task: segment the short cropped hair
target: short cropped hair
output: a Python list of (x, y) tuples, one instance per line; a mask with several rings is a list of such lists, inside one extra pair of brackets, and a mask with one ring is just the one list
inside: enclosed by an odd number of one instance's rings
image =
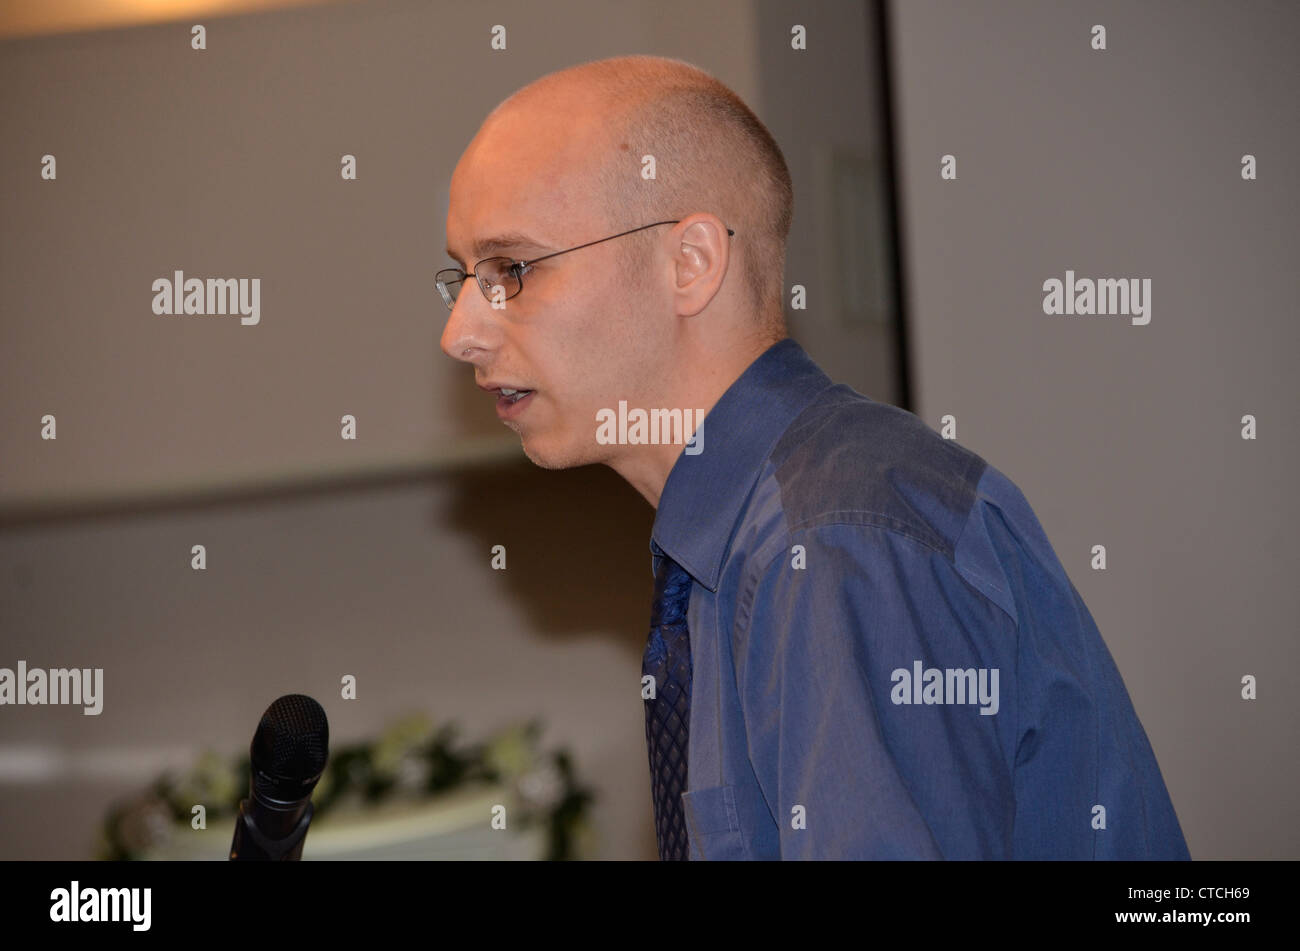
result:
[[(599, 102), (613, 103), (606, 128), (605, 157), (596, 157), (596, 193), (604, 203), (610, 233), (704, 211), (716, 215), (737, 234), (732, 239), (733, 266), (740, 262), (748, 300), (760, 329), (777, 337), (784, 336), (783, 286), (786, 246), (793, 215), (793, 185), (786, 161), (770, 131), (735, 92), (706, 72), (684, 61), (652, 56), (624, 56), (590, 62), (545, 76), (532, 86), (575, 80)], [(620, 240), (626, 266), (635, 271), (640, 251), (656, 228)], [(644, 178), (645, 156), (654, 156), (655, 178)]]

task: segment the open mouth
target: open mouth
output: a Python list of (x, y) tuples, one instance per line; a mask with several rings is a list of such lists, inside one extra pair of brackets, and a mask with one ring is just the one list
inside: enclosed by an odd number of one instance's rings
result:
[(531, 404), (531, 400), (536, 391), (529, 389), (518, 389), (507, 387), (501, 387), (496, 390), (496, 411), (498, 416), (503, 422), (513, 420), (526, 411)]
[(503, 401), (508, 404), (513, 404), (526, 397), (532, 393), (532, 390), (522, 389), (517, 390), (503, 387), (498, 390), (499, 396), (499, 401)]

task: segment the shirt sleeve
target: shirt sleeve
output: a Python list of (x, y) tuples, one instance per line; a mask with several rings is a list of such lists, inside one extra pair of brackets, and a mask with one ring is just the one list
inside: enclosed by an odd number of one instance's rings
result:
[[(947, 554), (906, 533), (861, 520), (804, 527), (749, 580), (750, 597), (739, 602), (731, 643), (751, 765), (778, 828), (782, 859), (916, 859), (1009, 857), (1014, 817), (1011, 765), (1014, 757), (1014, 697), (1008, 695), (1015, 669), (1003, 678), (991, 672), (1014, 654), (1015, 624), (1009, 616), (962, 577)], [(961, 670), (962, 703), (928, 703), (935, 695), (932, 673), (927, 695), (925, 670)]]

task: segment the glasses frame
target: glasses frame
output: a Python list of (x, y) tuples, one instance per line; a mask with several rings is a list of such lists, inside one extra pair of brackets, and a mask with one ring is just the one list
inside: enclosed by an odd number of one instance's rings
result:
[[(492, 299), (489, 287), (477, 273), (479, 268), (487, 262), (503, 260), (511, 262), (507, 270), (513, 273), (519, 289), (502, 300), (508, 300), (517, 296), (522, 292), (524, 285), (522, 277), (536, 263), (626, 235), (664, 224), (678, 224), (681, 219), (656, 222), (539, 257), (527, 260), (514, 259), (508, 256), (494, 256), (483, 259), (476, 263), (470, 273), (458, 267), (440, 269), (435, 276), (435, 284), (449, 310), (454, 310), (455, 300), (448, 289), (448, 285), (465, 281), (471, 272), (475, 277), (475, 282), (490, 303)], [(460, 275), (453, 280), (442, 279), (443, 274)], [(727, 227), (728, 236), (735, 236), (735, 231)]]

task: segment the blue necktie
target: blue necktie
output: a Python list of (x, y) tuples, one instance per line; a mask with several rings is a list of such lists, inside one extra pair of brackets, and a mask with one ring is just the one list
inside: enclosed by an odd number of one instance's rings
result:
[(689, 856), (687, 831), (681, 796), (687, 790), (688, 742), (691, 678), (691, 652), (686, 616), (692, 580), (689, 574), (668, 556), (660, 553), (655, 575), (655, 592), (650, 633), (643, 660), (643, 674), (654, 677), (655, 699), (646, 699), (646, 731), (658, 847), (661, 860), (687, 860)]

